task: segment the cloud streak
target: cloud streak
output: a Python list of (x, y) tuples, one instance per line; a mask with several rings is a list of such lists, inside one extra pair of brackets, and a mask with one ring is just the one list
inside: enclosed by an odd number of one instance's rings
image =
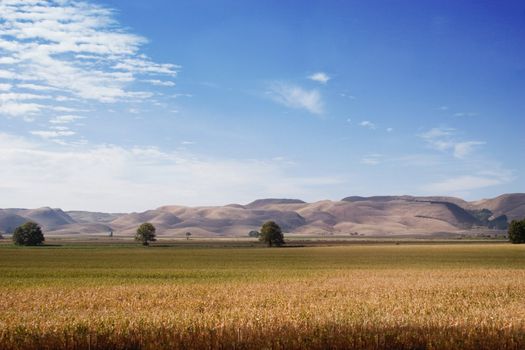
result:
[(287, 107), (297, 109), (303, 109), (313, 114), (322, 114), (324, 108), (322, 99), (318, 90), (307, 90), (295, 85), (279, 82), (271, 84), (269, 94), (273, 100)]
[(456, 139), (456, 130), (451, 128), (433, 128), (421, 134), (417, 135), (425, 141), (430, 148), (440, 151), (451, 151), (454, 157), (460, 159), (464, 159), (470, 155), (480, 146), (486, 143), (482, 141), (460, 141)]
[(454, 194), (494, 186), (501, 185), (509, 182), (510, 178), (506, 175), (490, 176), (485, 176), (481, 174), (479, 175), (466, 175), (454, 177), (443, 181), (433, 183), (425, 187), (425, 190), (431, 193), (448, 194)]
[[(288, 168), (292, 166), (277, 160), (256, 160), (218, 159), (181, 151), (166, 151), (153, 147), (124, 147), (103, 144), (68, 147), (68, 151), (43, 147), (42, 143), (11, 135), (0, 133), (0, 161), (4, 169), (0, 174), (0, 207), (20, 207), (51, 206), (74, 209), (112, 211), (136, 211), (149, 209), (168, 204), (205, 205), (221, 205), (231, 201), (246, 203), (256, 198), (282, 196), (323, 199), (327, 187), (340, 185), (343, 180), (336, 176), (290, 176)], [(66, 127), (55, 130), (35, 131), (41, 137), (55, 137), (68, 132)]]
[[(162, 64), (154, 62), (139, 50), (147, 42), (146, 38), (127, 32), (114, 18), (114, 10), (84, 1), (62, 0), (39, 1), (1, 0), (0, 5), (0, 84), (5, 88), (7, 79), (12, 88), (8, 89), (19, 94), (7, 99), (0, 98), (0, 113), (12, 117), (22, 116), (29, 119), (43, 110), (45, 106), (36, 101), (43, 99), (42, 95), (51, 95), (54, 101), (79, 99), (104, 103), (131, 100), (141, 100), (151, 96), (151, 92), (134, 89), (133, 83), (140, 79), (150, 84), (165, 86), (173, 86), (171, 82), (159, 79), (160, 76), (175, 77), (178, 66), (171, 64)], [(31, 98), (24, 98), (20, 92), (30, 90), (33, 94)]]

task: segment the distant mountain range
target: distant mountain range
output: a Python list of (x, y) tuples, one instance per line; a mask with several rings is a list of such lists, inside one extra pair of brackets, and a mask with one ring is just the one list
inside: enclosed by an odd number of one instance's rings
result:
[(159, 236), (174, 237), (184, 237), (186, 232), (191, 232), (193, 236), (247, 236), (249, 231), (258, 229), (266, 220), (275, 220), (287, 233), (304, 235), (380, 235), (423, 235), (460, 234), (504, 230), (510, 220), (525, 218), (525, 193), (503, 194), (495, 198), (471, 202), (453, 197), (382, 196), (366, 197), (351, 196), (338, 201), (327, 200), (311, 203), (296, 199), (260, 199), (245, 205), (233, 204), (222, 206), (204, 207), (166, 206), (139, 213), (105, 213), (81, 211), (65, 211), (47, 207), (35, 209), (0, 209), (0, 231), (10, 233), (17, 226), (29, 220), (39, 223), (43, 227), (45, 235), (107, 235), (111, 232), (119, 236), (131, 236), (142, 222), (150, 222), (155, 225)]

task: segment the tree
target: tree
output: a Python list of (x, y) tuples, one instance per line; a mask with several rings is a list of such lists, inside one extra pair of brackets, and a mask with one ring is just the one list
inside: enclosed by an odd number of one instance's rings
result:
[(282, 231), (279, 225), (273, 221), (266, 221), (262, 226), (260, 232), (260, 236), (259, 240), (265, 243), (270, 247), (273, 245), (280, 246), (285, 243)]
[(191, 232), (186, 232), (185, 234), (188, 241), (191, 235), (192, 235)]
[(248, 235), (250, 237), (254, 237), (256, 238), (260, 236), (260, 233), (258, 231), (254, 230), (253, 230), (249, 232)]
[(14, 243), (17, 245), (33, 246), (42, 244), (45, 239), (40, 226), (36, 222), (28, 221), (15, 229), (12, 238)]
[(147, 222), (142, 224), (138, 227), (137, 232), (134, 240), (141, 241), (144, 246), (148, 246), (150, 241), (151, 242), (156, 241), (156, 234), (155, 236), (156, 229), (151, 223)]
[(511, 222), (508, 229), (508, 234), (509, 240), (513, 243), (525, 243), (525, 219), (521, 220), (515, 220), (511, 221)]

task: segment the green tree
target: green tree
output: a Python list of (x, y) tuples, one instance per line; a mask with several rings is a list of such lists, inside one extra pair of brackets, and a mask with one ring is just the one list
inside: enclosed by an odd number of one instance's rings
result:
[(515, 220), (511, 221), (511, 222), (508, 229), (508, 234), (509, 240), (513, 243), (525, 243), (525, 219), (521, 220)]
[(273, 221), (267, 221), (261, 227), (259, 240), (265, 243), (270, 247), (273, 245), (280, 246), (284, 244), (284, 237), (281, 229), (279, 225)]
[(190, 236), (192, 235), (191, 232), (186, 232), (185, 235), (186, 235), (186, 239), (189, 240)]
[(249, 237), (254, 237), (256, 238), (260, 236), (260, 233), (259, 232), (255, 230), (251, 230), (248, 234)]
[(28, 221), (15, 229), (12, 238), (14, 243), (17, 245), (33, 246), (42, 244), (45, 239), (40, 226), (36, 222)]
[(150, 241), (151, 242), (156, 241), (156, 234), (155, 236), (156, 229), (153, 224), (152, 224), (148, 222), (141, 224), (138, 228), (136, 233), (135, 240), (142, 242), (142, 245), (147, 246), (148, 246)]

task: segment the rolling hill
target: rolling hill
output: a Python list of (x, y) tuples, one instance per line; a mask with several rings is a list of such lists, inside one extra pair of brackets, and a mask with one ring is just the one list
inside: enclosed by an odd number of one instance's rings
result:
[(142, 222), (150, 222), (156, 225), (158, 236), (175, 237), (184, 237), (186, 232), (191, 232), (193, 236), (246, 236), (250, 230), (257, 230), (266, 220), (275, 220), (287, 233), (306, 235), (363, 235), (368, 236), (465, 234), (488, 230), (502, 233), (507, 221), (525, 217), (525, 193), (503, 194), (495, 198), (469, 202), (459, 198), (436, 196), (419, 197), (413, 196), (378, 196), (368, 197), (350, 196), (338, 201), (326, 200), (312, 203), (308, 203), (298, 199), (259, 199), (245, 205), (235, 204), (201, 207), (165, 206), (139, 213), (107, 213), (80, 211), (64, 211), (47, 207), (35, 209), (0, 209), (0, 232), (12, 232), (15, 227), (26, 221), (30, 220), (38, 222), (48, 235), (106, 235), (113, 231), (116, 235), (131, 236)]

